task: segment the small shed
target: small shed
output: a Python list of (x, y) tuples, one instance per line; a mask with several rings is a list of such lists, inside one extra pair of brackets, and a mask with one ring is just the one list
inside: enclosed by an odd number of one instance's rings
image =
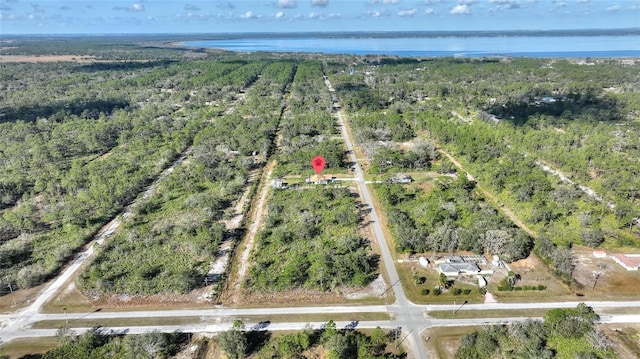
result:
[(429, 260), (422, 256), (420, 257), (419, 257), (418, 261), (421, 266), (425, 268), (428, 267), (429, 263)]
[(596, 258), (606, 258), (607, 254), (605, 251), (601, 250), (594, 250), (593, 252), (593, 256)]

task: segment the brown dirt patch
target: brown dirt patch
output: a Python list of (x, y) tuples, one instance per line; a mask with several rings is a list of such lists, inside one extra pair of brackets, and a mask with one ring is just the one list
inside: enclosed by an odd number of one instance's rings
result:
[(13, 292), (13, 294), (3, 295), (5, 296), (0, 296), (0, 313), (11, 313), (16, 311), (29, 305), (31, 301), (35, 300), (40, 292), (46, 284), (41, 285), (36, 287), (18, 290)]
[(420, 188), (426, 193), (430, 193), (433, 188), (435, 184), (435, 182), (431, 181), (421, 181), (416, 185)]
[(640, 358), (640, 324), (629, 324), (625, 325), (615, 324), (607, 324), (605, 325), (600, 325), (599, 328), (613, 343), (613, 349), (620, 359), (636, 359)]
[(593, 255), (593, 249), (588, 247), (574, 245), (572, 250), (575, 260), (574, 278), (580, 285), (579, 291), (583, 294), (591, 299), (613, 300), (630, 299), (636, 299), (640, 297), (638, 290), (640, 287), (640, 272), (636, 271), (628, 271), (614, 261), (610, 258), (595, 258)]

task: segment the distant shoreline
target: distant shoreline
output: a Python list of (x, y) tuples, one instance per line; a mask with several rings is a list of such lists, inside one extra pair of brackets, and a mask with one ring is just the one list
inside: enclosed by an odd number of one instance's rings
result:
[(236, 39), (285, 38), (291, 39), (308, 37), (329, 39), (346, 38), (375, 38), (379, 39), (390, 38), (428, 38), (451, 37), (554, 37), (587, 36), (640, 36), (640, 27), (634, 28), (606, 29), (537, 30), (515, 30), (481, 31), (460, 30), (450, 31), (369, 31), (337, 32), (248, 32), (226, 33), (151, 33), (129, 34), (6, 34), (0, 35), (0, 42), (15, 39), (52, 39), (67, 40), (77, 38), (119, 39), (130, 38), (135, 40), (150, 39), (161, 41), (186, 41)]

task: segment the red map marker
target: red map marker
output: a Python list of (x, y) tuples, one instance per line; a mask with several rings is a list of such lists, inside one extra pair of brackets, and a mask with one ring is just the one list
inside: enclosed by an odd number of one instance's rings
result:
[(321, 156), (315, 156), (312, 160), (311, 162), (312, 166), (317, 174), (319, 175), (322, 171), (324, 168), (326, 163), (325, 159)]

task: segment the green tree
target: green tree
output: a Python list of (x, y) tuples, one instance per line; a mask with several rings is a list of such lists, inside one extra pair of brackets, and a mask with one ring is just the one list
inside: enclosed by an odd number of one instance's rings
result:
[(240, 359), (245, 357), (247, 346), (247, 338), (244, 331), (245, 328), (243, 322), (239, 320), (235, 320), (232, 328), (219, 334), (218, 338), (221, 349), (232, 359)]

